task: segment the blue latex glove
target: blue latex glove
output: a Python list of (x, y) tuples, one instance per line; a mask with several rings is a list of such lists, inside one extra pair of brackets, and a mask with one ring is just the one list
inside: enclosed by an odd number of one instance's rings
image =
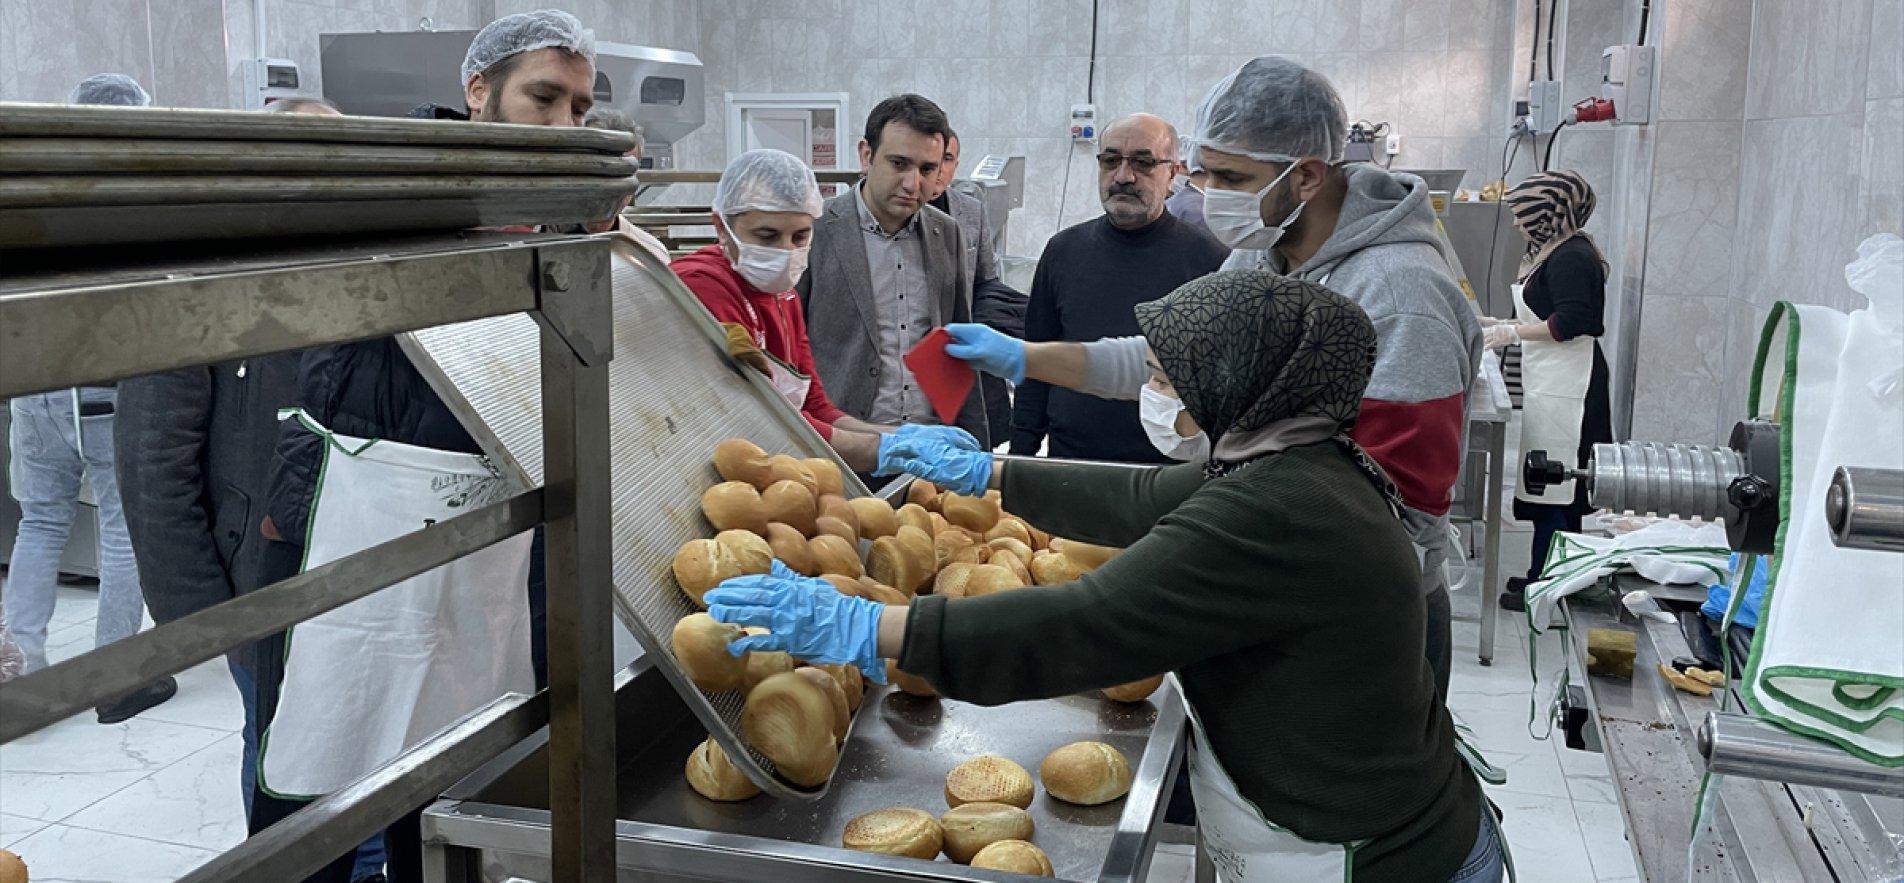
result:
[(893, 476), (904, 470), (897, 464), (900, 459), (917, 456), (918, 444), (922, 441), (930, 441), (969, 451), (983, 451), (981, 445), (969, 432), (954, 426), (903, 424), (893, 432), (881, 435), (874, 476)]
[(825, 664), (853, 664), (875, 683), (886, 684), (885, 664), (877, 651), (879, 621), (887, 605), (841, 594), (824, 580), (800, 576), (776, 559), (769, 574), (729, 578), (705, 595), (709, 616), (720, 622), (767, 628), (770, 634), (744, 636), (728, 643), (729, 652), (737, 657), (747, 652), (785, 652), (804, 661)]
[[(964, 449), (928, 437), (918, 437), (904, 441), (897, 441), (892, 445), (891, 460), (898, 470), (930, 481), (943, 488), (966, 496), (982, 496), (989, 487), (994, 466), (993, 456), (990, 452)], [(882, 450), (882, 464), (888, 451)]]
[(1003, 378), (1016, 385), (1024, 383), (1025, 369), (1024, 343), (981, 324), (971, 323), (953, 323), (944, 327), (954, 341), (946, 346), (946, 354), (967, 362), (980, 371)]

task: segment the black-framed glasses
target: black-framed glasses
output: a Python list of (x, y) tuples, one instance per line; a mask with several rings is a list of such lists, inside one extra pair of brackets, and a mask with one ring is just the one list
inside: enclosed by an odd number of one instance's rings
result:
[(1101, 170), (1107, 172), (1114, 172), (1127, 161), (1135, 172), (1140, 175), (1152, 173), (1158, 166), (1171, 164), (1173, 161), (1147, 154), (1126, 155), (1106, 150), (1096, 155), (1096, 160)]

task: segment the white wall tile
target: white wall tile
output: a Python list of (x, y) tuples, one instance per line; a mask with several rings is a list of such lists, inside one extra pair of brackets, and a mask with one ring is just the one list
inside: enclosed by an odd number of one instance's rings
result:
[(1375, 53), (1401, 51), (1405, 40), (1406, 10), (1410, 4), (1402, 0), (1362, 0), (1357, 31), (1357, 46), (1361, 51)]
[(1866, 95), (1868, 99), (1904, 97), (1904, 0), (1873, 0), (1868, 77)]
[(1441, 51), (1448, 48), (1450, 31), (1450, 19), (1453, 11), (1452, 0), (1411, 0), (1405, 4), (1403, 48), (1410, 51)]
[(1863, 217), (1853, 234), (1860, 237), (1881, 231), (1904, 236), (1904, 97), (1866, 101), (1861, 174), (1859, 178), (1859, 200)]
[(1807, 0), (1755, 0), (1746, 103), (1746, 119), (1767, 119), (1809, 115), (1839, 114), (1855, 111), (1865, 91), (1872, 0), (1841, 0), (1822, 4)]
[(1648, 294), (1713, 297), (1730, 295), (1735, 244), (1738, 240), (1738, 189), (1743, 122), (1663, 122), (1656, 127), (1657, 146), (1650, 211), (1646, 282)]
[(1739, 120), (1743, 112), (1753, 18), (1734, 0), (1677, 0), (1655, 7), (1651, 29), (1660, 36), (1658, 118), (1665, 120)]
[(1759, 308), (1781, 299), (1850, 309), (1857, 307), (1843, 282), (1842, 269), (1862, 238), (1858, 201), (1860, 168), (1854, 163), (1820, 159), (1841, 155), (1862, 141), (1863, 112), (1838, 117), (1745, 121), (1741, 171), (1740, 221), (1734, 287), (1738, 297)]
[(1649, 293), (1643, 300), (1639, 344), (1639, 368), (1635, 377), (1632, 431), (1636, 439), (1712, 444), (1723, 440), (1715, 437), (1722, 417), (1719, 411), (1728, 365), (1727, 346), (1732, 326), (1731, 313), (1741, 307), (1729, 297), (1679, 297)]

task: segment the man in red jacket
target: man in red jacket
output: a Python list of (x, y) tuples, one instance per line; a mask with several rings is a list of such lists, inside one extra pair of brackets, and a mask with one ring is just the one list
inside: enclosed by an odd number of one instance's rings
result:
[(746, 152), (730, 163), (717, 186), (713, 209), (719, 242), (673, 261), (671, 268), (728, 332), (730, 352), (764, 373), (854, 470), (870, 474), (877, 466), (880, 435), (894, 429), (849, 417), (829, 399), (817, 373), (795, 285), (805, 270), (814, 221), (823, 205), (813, 173), (800, 159), (779, 150), (759, 149)]

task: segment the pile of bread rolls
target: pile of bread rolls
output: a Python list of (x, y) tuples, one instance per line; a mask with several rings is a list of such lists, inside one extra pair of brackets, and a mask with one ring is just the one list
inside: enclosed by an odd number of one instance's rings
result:
[[(977, 867), (1048, 877), (1055, 871), (1045, 853), (1031, 842), (1036, 827), (1028, 810), (1035, 795), (1034, 781), (1026, 768), (1007, 758), (989, 755), (964, 761), (946, 775), (944, 794), (948, 810), (936, 819), (926, 811), (910, 807), (891, 807), (864, 814), (848, 822), (842, 834), (842, 844), (849, 849), (932, 860), (942, 853), (952, 861)], [(1040, 765), (1040, 776), (1050, 797), (1078, 805), (1098, 805), (1122, 798), (1130, 789), (1134, 775), (1123, 753), (1102, 742), (1076, 742), (1054, 749)]]
[[(704, 595), (727, 578), (768, 572), (775, 558), (802, 575), (821, 578), (842, 594), (903, 606), (922, 593), (974, 597), (1031, 586), (1067, 583), (1103, 564), (1120, 550), (1052, 537), (1003, 510), (996, 490), (975, 498), (945, 491), (916, 479), (899, 509), (876, 497), (845, 498), (843, 473), (833, 460), (769, 453), (746, 439), (728, 439), (715, 447), (711, 461), (721, 480), (706, 490), (699, 503), (715, 536), (685, 542), (673, 560), (673, 574), (688, 599), (705, 610)], [(710, 692), (744, 691), (743, 736), (789, 781), (806, 788), (821, 785), (834, 767), (841, 741), (865, 690), (858, 670), (848, 666), (802, 667), (784, 653), (770, 652), (731, 657), (726, 644), (747, 631), (697, 612), (678, 621), (671, 638), (675, 657), (697, 687)], [(702, 796), (717, 800), (744, 800), (758, 793), (711, 739), (695, 750), (686, 764), (689, 781)], [(887, 663), (889, 679), (904, 693), (925, 697), (936, 695), (930, 684)]]

